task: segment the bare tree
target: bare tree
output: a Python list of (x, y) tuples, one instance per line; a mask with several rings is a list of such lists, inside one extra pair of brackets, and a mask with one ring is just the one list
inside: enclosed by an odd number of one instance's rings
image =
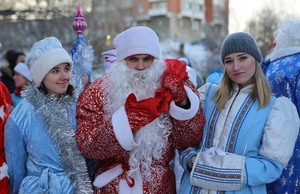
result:
[[(130, 23), (132, 15), (132, 8), (131, 6), (132, 0), (92, 0), (91, 12), (85, 15), (87, 22), (88, 26), (86, 36), (93, 46), (96, 54), (97, 52), (99, 56), (102, 51), (109, 49), (113, 47), (112, 40), (115, 36), (133, 23)], [(106, 36), (110, 36), (111, 38), (109, 41)]]
[[(1, 28), (0, 35), (0, 41), (2, 44), (2, 48), (1, 52), (11, 49), (15, 49), (21, 51), (29, 50), (33, 43), (47, 36), (57, 36), (62, 42), (66, 48), (70, 50), (74, 41), (76, 38), (76, 34), (72, 27), (72, 23), (77, 10), (77, 0), (1, 0), (0, 5), (0, 24)], [(87, 7), (89, 1), (85, 1), (82, 6), (83, 8)]]
[[(0, 53), (2, 53), (10, 49), (14, 49), (27, 52), (35, 42), (47, 36), (57, 36), (62, 42), (65, 48), (67, 48), (70, 52), (77, 35), (72, 26), (77, 9), (77, 4), (78, 0), (0, 0), (0, 24), (1, 28), (0, 33), (0, 41), (2, 45)], [(81, 8), (87, 24), (87, 28), (84, 32), (84, 37), (86, 41), (90, 42), (95, 52), (95, 64), (101, 63), (101, 57), (99, 57), (102, 51), (106, 50), (112, 47), (112, 41), (114, 36), (132, 24), (132, 0), (81, 0)], [(106, 36), (111, 35), (111, 41), (109, 46)]]
[(253, 35), (256, 39), (259, 47), (260, 47), (263, 57), (266, 57), (270, 50), (271, 43), (273, 39), (273, 34), (279, 25), (281, 20), (274, 11), (274, 10), (268, 7), (265, 7), (261, 12), (256, 15), (256, 17), (249, 21), (245, 31), (247, 31)]

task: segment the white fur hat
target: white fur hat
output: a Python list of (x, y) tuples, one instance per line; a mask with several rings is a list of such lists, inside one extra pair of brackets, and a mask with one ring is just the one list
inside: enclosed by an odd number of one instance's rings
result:
[(62, 46), (61, 42), (55, 37), (47, 37), (35, 43), (31, 49), (30, 53), (27, 55), (26, 59), (26, 63), (30, 70), (32, 78), (32, 80), (36, 86), (39, 86), (46, 75), (52, 68), (59, 64), (64, 63), (68, 63), (72, 66), (73, 62), (71, 58), (67, 52)]
[(160, 54), (160, 48), (159, 39), (157, 35), (151, 28), (144, 26), (135, 26), (137, 27), (132, 27), (122, 32), (114, 38), (114, 45), (116, 49), (117, 53), (117, 61), (121, 61), (125, 59), (130, 56), (138, 54), (147, 54), (152, 56), (158, 59), (160, 59), (161, 55)]
[(26, 64), (24, 63), (19, 63), (14, 67), (14, 71), (20, 74), (24, 77), (29, 81), (32, 81), (31, 76), (31, 74)]
[(116, 60), (117, 58), (116, 49), (110, 49), (112, 50), (108, 50), (101, 53), (103, 54), (101, 54), (103, 58), (104, 70), (106, 74), (110, 69), (111, 69), (112, 65)]
[(283, 22), (281, 26), (281, 27), (276, 30), (275, 29), (274, 36), (276, 45), (275, 46), (274, 50), (276, 49), (280, 49), (292, 47), (299, 47), (300, 45), (300, 20), (294, 19), (289, 19), (284, 21)]

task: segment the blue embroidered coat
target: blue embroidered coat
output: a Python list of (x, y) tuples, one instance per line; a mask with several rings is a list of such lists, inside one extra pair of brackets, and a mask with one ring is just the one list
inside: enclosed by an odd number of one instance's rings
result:
[[(299, 126), (299, 120), (295, 106), (285, 97), (278, 98), (272, 97), (268, 106), (260, 109), (257, 100), (252, 100), (250, 97), (253, 85), (246, 86), (240, 90), (236, 87), (232, 96), (221, 111), (217, 111), (213, 99), (217, 86), (207, 83), (200, 88), (200, 97), (207, 121), (204, 127), (203, 139), (198, 148), (190, 148), (181, 152), (180, 157), (180, 161), (185, 171), (180, 185), (179, 194), (215, 194), (219, 193), (234, 194), (266, 194), (266, 184), (275, 180), (280, 176), (282, 170), (288, 162), (292, 154)], [(207, 148), (216, 147), (224, 151), (224, 154), (216, 155), (203, 154), (198, 150), (205, 147)], [(192, 170), (188, 168), (188, 164), (189, 158), (198, 155), (194, 163)], [(200, 179), (204, 180), (207, 183), (201, 186), (198, 184)], [(209, 185), (216, 188), (223, 188), (219, 190), (208, 189)], [(207, 176), (200, 172), (207, 172)], [(230, 169), (225, 166), (231, 165)], [(211, 161), (206, 164), (205, 161)]]

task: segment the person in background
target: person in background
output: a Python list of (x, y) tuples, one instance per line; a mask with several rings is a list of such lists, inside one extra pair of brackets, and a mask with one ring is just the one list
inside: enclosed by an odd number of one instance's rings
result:
[[(297, 108), (299, 118), (300, 113), (300, 33), (300, 20), (286, 20), (274, 33), (274, 48), (267, 58), (261, 65), (264, 73), (271, 86), (273, 92), (277, 97), (284, 96), (290, 99), (294, 103)], [(300, 193), (300, 154), (299, 156), (300, 148), (300, 133), (298, 135), (293, 155), (291, 159), (279, 178), (274, 182), (267, 185), (268, 193), (271, 194), (294, 193)]]
[(85, 159), (78, 149), (75, 138), (76, 122), (75, 115), (75, 111), (77, 99), (77, 94), (70, 82), (71, 69), (73, 62), (69, 55), (63, 47), (58, 39), (54, 37), (46, 37), (33, 45), (30, 52), (26, 58), (26, 63), (31, 73), (32, 81), (24, 90), (22, 94), (23, 99), (9, 116), (5, 126), (5, 152), (7, 160), (8, 172), (10, 179), (10, 192), (14, 194), (21, 193), (27, 194), (32, 193), (46, 193), (83, 194), (92, 193), (92, 186), (87, 171)]
[(221, 82), (223, 74), (223, 71), (220, 69), (213, 69), (209, 74), (207, 78), (205, 79), (205, 83), (219, 84)]
[(6, 122), (9, 115), (9, 110), (7, 102), (6, 104), (6, 99), (5, 94), (2, 89), (2, 85), (0, 85), (0, 129), (0, 193), (3, 194), (8, 194), (9, 192), (9, 178), (7, 170), (7, 166), (5, 154), (4, 145), (4, 127)]
[(188, 66), (186, 66), (186, 68), (189, 78), (188, 80), (190, 81), (193, 86), (193, 87), (198, 88), (197, 78), (198, 76), (197, 72), (192, 68)]
[(104, 71), (105, 74), (109, 72), (112, 67), (113, 64), (116, 60), (117, 55), (116, 50), (117, 49), (112, 49), (102, 52), (103, 61)]
[(14, 107), (21, 101), (21, 93), (26, 85), (30, 82), (32, 81), (31, 78), (31, 74), (26, 64), (24, 63), (19, 63), (15, 66), (14, 71), (15, 73), (13, 77), (15, 84), (15, 89), (13, 93), (11, 95), (13, 101)]
[[(86, 163), (89, 176), (92, 182), (94, 179), (94, 173), (97, 163), (97, 161), (96, 160), (88, 159), (86, 157)], [(81, 92), (87, 87), (91, 84), (90, 73), (88, 72), (86, 72), (82, 74), (82, 81), (81, 79), (82, 88)]]
[(0, 85), (2, 89), (4, 95), (9, 108), (10, 112), (13, 110), (14, 106), (11, 95), (9, 92), (9, 91), (5, 84), (0, 80)]
[(9, 93), (13, 93), (15, 88), (15, 84), (13, 79), (14, 71), (14, 67), (20, 62), (25, 62), (25, 55), (23, 52), (19, 52), (14, 50), (10, 50), (5, 53), (4, 58), (7, 62), (8, 63), (1, 67), (1, 71), (2, 75), (1, 80), (6, 86), (9, 90)]
[(128, 29), (117, 35), (114, 40), (117, 56), (117, 60), (109, 72), (92, 83), (79, 96), (76, 113), (78, 126), (76, 133), (76, 138), (79, 148), (87, 158), (97, 160), (98, 166), (95, 173), (96, 177), (93, 183), (96, 193), (125, 194), (132, 193), (137, 194), (158, 193), (175, 194), (176, 190), (175, 177), (169, 162), (174, 158), (174, 148), (182, 149), (196, 145), (200, 140), (205, 119), (201, 108), (197, 90), (187, 81), (188, 77), (185, 66), (181, 61), (175, 59), (161, 60), (159, 40), (156, 34), (151, 28), (143, 26), (136, 26)]
[(196, 83), (193, 83), (194, 87), (198, 88), (203, 85), (204, 82), (202, 76), (198, 73), (196, 71), (191, 65), (190, 61), (185, 57), (180, 57), (177, 59), (181, 61), (187, 66), (186, 69), (187, 67), (187, 72), (191, 75), (190, 80), (194, 80), (196, 77)]
[(229, 35), (225, 38), (221, 47), (220, 55), (224, 66), (224, 74), (219, 85), (208, 83), (199, 88), (201, 102), (207, 121), (204, 127), (202, 140), (198, 147), (191, 147), (181, 152), (180, 157), (180, 162), (185, 170), (181, 184), (179, 194), (215, 194), (219, 193), (232, 194), (266, 194), (266, 184), (275, 180), (280, 176), (282, 171), (287, 164), (292, 155), (300, 124), (295, 105), (286, 97), (276, 97), (271, 94), (270, 88), (260, 66), (262, 58), (261, 53), (253, 36), (248, 33), (242, 32), (238, 32)]
[(86, 88), (91, 82), (90, 73), (86, 72), (82, 75), (82, 81), (81, 79), (83, 86), (83, 88)]

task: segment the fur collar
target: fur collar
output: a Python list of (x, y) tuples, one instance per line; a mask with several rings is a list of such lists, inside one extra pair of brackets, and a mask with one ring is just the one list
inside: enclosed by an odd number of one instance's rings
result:
[(274, 49), (269, 55), (268, 57), (267, 55), (267, 60), (270, 59), (270, 61), (274, 61), (282, 57), (295, 54), (296, 53), (300, 53), (300, 47), (288, 47), (290, 48)]
[(21, 95), (25, 98), (33, 105), (37, 112), (43, 119), (49, 135), (52, 139), (59, 153), (59, 156), (67, 174), (74, 186), (74, 193), (82, 194), (93, 193), (92, 189), (91, 182), (88, 176), (85, 160), (83, 156), (77, 146), (75, 138), (75, 133), (71, 126), (68, 122), (67, 110), (71, 107), (76, 105), (77, 98), (75, 97), (78, 95), (71, 96), (67, 95), (60, 98), (55, 97), (52, 95), (45, 95), (36, 88), (33, 84), (29, 84)]

